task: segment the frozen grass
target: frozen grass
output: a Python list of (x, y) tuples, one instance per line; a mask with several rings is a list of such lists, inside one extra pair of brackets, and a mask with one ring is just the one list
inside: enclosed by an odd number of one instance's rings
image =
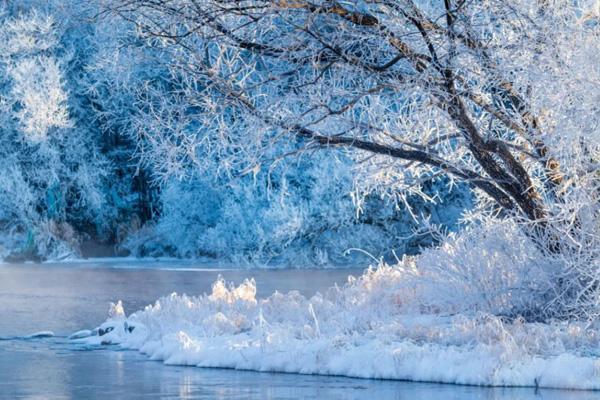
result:
[[(499, 386), (532, 386), (577, 389), (600, 389), (600, 326), (584, 321), (566, 321), (530, 322), (516, 316), (516, 310), (536, 303), (538, 291), (511, 290), (514, 284), (524, 287), (540, 279), (541, 270), (532, 270), (530, 275), (517, 274), (521, 268), (531, 269), (535, 264), (533, 254), (522, 252), (519, 260), (491, 242), (502, 243), (500, 233), (481, 238), (482, 247), (471, 246), (468, 252), (461, 239), (452, 239), (439, 249), (428, 251), (417, 260), (405, 260), (395, 266), (384, 265), (366, 270), (359, 278), (350, 277), (344, 286), (332, 288), (309, 299), (296, 292), (284, 294), (276, 292), (264, 299), (256, 299), (256, 283), (250, 279), (235, 287), (220, 279), (213, 284), (212, 293), (196, 297), (173, 294), (127, 317), (120, 303), (112, 306), (109, 319), (96, 330), (94, 335), (76, 340), (90, 344), (118, 344), (126, 348), (135, 349), (167, 364), (330, 375)], [(488, 253), (484, 256), (480, 253), (484, 247)]]

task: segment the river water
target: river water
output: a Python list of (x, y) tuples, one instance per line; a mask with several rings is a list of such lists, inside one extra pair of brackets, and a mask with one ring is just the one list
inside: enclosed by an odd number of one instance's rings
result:
[[(91, 350), (70, 343), (65, 337), (74, 331), (93, 328), (105, 320), (110, 301), (122, 300), (126, 311), (132, 312), (154, 302), (159, 297), (174, 292), (195, 295), (210, 291), (211, 285), (219, 275), (239, 285), (246, 277), (254, 277), (258, 287), (258, 297), (267, 296), (277, 289), (281, 292), (296, 290), (308, 296), (335, 284), (344, 284), (349, 274), (358, 275), (361, 270), (256, 270), (209, 268), (188, 263), (163, 261), (152, 262), (116, 261), (34, 265), (0, 265), (0, 399), (271, 399), (461, 399), (600, 399), (600, 393), (577, 391), (537, 390), (530, 388), (486, 388), (450, 385), (269, 373), (167, 366), (150, 360), (137, 352), (120, 350), (114, 346)], [(39, 331), (53, 331), (54, 337), (32, 338), (26, 337)]]

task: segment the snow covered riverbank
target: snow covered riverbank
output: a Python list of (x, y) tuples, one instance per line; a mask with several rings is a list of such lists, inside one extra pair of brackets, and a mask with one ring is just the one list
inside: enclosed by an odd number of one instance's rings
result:
[(416, 309), (409, 301), (411, 293), (418, 289), (406, 286), (405, 271), (400, 267), (381, 266), (356, 279), (352, 277), (344, 287), (334, 287), (309, 299), (293, 291), (287, 294), (275, 293), (264, 299), (256, 299), (256, 284), (251, 279), (234, 288), (222, 280), (215, 281), (211, 294), (195, 297), (172, 294), (127, 317), (120, 304), (113, 306), (109, 319), (96, 330), (97, 335), (77, 340), (90, 344), (118, 344), (125, 348), (136, 349), (154, 359), (168, 364), (357, 377), (394, 379), (494, 386), (531, 386), (578, 389), (600, 389), (600, 329), (579, 322), (529, 323), (521, 320), (511, 321), (486, 313), (443, 313), (431, 308)]

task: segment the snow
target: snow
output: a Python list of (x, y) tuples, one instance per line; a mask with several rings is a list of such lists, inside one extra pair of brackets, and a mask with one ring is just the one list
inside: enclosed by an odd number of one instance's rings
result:
[(86, 338), (92, 336), (92, 334), (93, 334), (91, 330), (81, 330), (76, 332), (75, 332), (68, 336), (68, 339), (72, 340), (77, 339)]
[(515, 386), (580, 389), (600, 389), (600, 327), (582, 322), (531, 323), (520, 319), (509, 319), (482, 312), (449, 313), (415, 309), (409, 294), (417, 287), (407, 287), (406, 273), (401, 266), (383, 266), (368, 270), (359, 278), (349, 277), (346, 285), (332, 287), (324, 293), (307, 298), (294, 291), (284, 294), (276, 292), (267, 298), (257, 299), (255, 280), (246, 280), (237, 287), (220, 279), (213, 284), (212, 293), (196, 297), (172, 294), (127, 317), (121, 303), (112, 304), (109, 319), (95, 330), (93, 336), (75, 340), (90, 345), (117, 344), (126, 349), (134, 349), (165, 364), (307, 374), (340, 375), (351, 377), (410, 380), (476, 385)]
[(38, 339), (54, 337), (55, 336), (53, 332), (51, 331), (39, 331), (41, 332), (36, 332), (29, 335), (23, 337), (23, 339), (27, 340), (32, 339)]

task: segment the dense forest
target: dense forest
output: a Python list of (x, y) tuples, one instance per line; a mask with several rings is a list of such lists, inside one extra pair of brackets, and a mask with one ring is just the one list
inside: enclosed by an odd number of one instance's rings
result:
[[(2, 255), (9, 260), (35, 260), (114, 255), (197, 257), (276, 265), (326, 265), (362, 261), (369, 255), (390, 259), (396, 254), (413, 253), (437, 240), (434, 235), (422, 232), (422, 221), (442, 232), (456, 228), (462, 211), (471, 201), (468, 189), (433, 175), (421, 185), (422, 192), (433, 202), (423, 201), (421, 196), (378, 191), (356, 184), (355, 170), (362, 160), (340, 151), (322, 151), (296, 158), (273, 155), (274, 164), (250, 171), (238, 166), (226, 171), (221, 167), (218, 153), (193, 162), (179, 154), (168, 155), (168, 176), (156, 153), (169, 150), (160, 133), (179, 129), (203, 131), (201, 120), (194, 120), (193, 105), (187, 104), (176, 114), (164, 104), (174, 105), (183, 100), (178, 94), (186, 82), (170, 68), (174, 55), (162, 47), (150, 46), (133, 24), (102, 14), (101, 2), (55, 1), (7, 1), (0, 15), (2, 137), (0, 191), (0, 231)], [(185, 120), (186, 127), (171, 124), (176, 119)], [(169, 140), (186, 140), (173, 135)]]

